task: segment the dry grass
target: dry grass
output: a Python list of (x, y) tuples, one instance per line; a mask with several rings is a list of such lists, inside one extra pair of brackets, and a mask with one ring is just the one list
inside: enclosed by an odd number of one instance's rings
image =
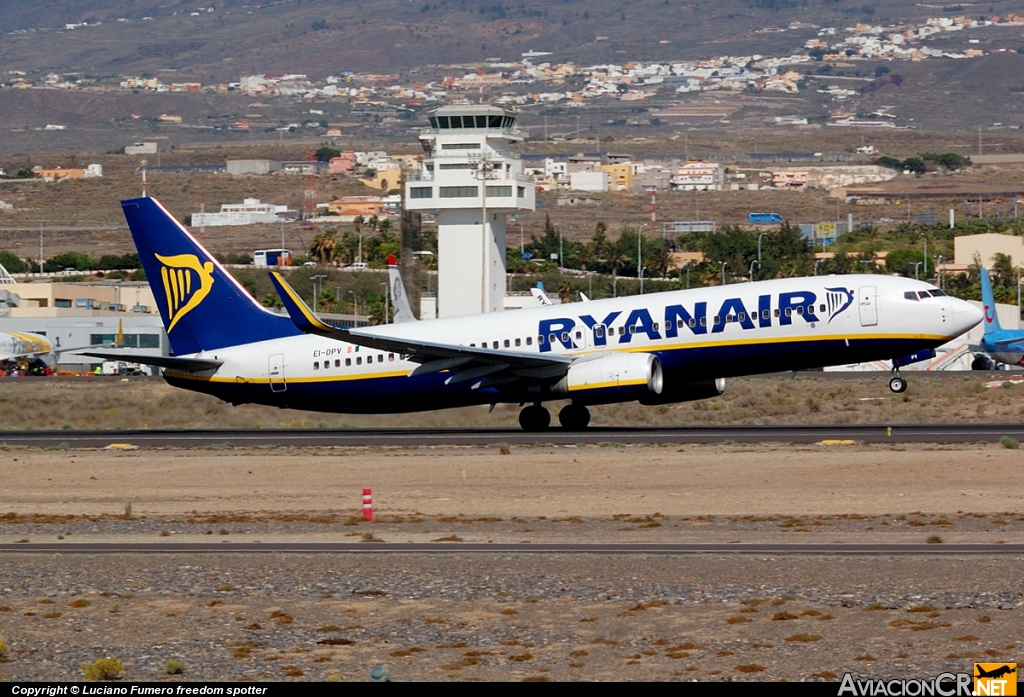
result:
[[(887, 392), (882, 374), (840, 379), (818, 377), (808, 374), (793, 380), (786, 378), (731, 378), (725, 394), (714, 399), (655, 408), (629, 404), (593, 408), (594, 424), (641, 425), (709, 425), (802, 424), (809, 420), (824, 424), (1014, 421), (1019, 417), (1017, 406), (1000, 391), (985, 389), (986, 376), (952, 376), (912, 374), (909, 404)], [(266, 428), (317, 427), (322, 421), (328, 428), (449, 427), (454, 423), (462, 427), (516, 427), (519, 409), (514, 405), (499, 405), (491, 415), (485, 407), (400, 415), (326, 415), (251, 405), (232, 407), (208, 396), (171, 388), (159, 380), (111, 381), (41, 380), (0, 381), (0, 401), (20, 404), (1, 425), (6, 429), (59, 429), (66, 424), (73, 429), (182, 428)], [(644, 527), (655, 527), (659, 522), (653, 517), (631, 517), (628, 522)], [(805, 399), (808, 391), (818, 395), (816, 410), (812, 412)], [(788, 530), (796, 527), (804, 521), (795, 519), (782, 523)]]

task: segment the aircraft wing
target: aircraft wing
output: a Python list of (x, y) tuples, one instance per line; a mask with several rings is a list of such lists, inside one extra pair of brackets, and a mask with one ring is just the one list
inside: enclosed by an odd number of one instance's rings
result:
[(223, 361), (218, 360), (167, 356), (158, 356), (122, 353), (94, 352), (84, 352), (76, 355), (93, 357), (111, 361), (119, 361), (149, 365), (177, 370), (182, 370), (195, 372), (215, 369), (222, 365)]
[(478, 385), (485, 386), (508, 383), (524, 380), (556, 380), (564, 376), (574, 359), (559, 355), (543, 356), (531, 353), (463, 346), (396, 337), (382, 336), (364, 330), (337, 328), (327, 324), (316, 316), (281, 276), (279, 272), (270, 272), (271, 279), (291, 319), (301, 331), (369, 348), (403, 354), (410, 360), (422, 364), (411, 372), (410, 376), (446, 371), (455, 373), (448, 383), (480, 378), (484, 379)]

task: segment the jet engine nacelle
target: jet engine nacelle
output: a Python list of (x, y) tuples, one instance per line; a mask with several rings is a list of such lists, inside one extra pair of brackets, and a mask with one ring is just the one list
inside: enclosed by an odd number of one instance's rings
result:
[(661, 362), (655, 355), (647, 353), (611, 353), (601, 357), (577, 362), (571, 365), (565, 377), (551, 388), (553, 393), (571, 397), (574, 402), (582, 404), (597, 404), (638, 399), (647, 396), (658, 396), (663, 390), (664, 380)]
[(640, 397), (639, 402), (644, 405), (654, 405), (667, 404), (705, 399), (716, 397), (724, 393), (725, 387), (725, 377), (716, 379), (682, 383), (677, 383), (669, 378), (660, 394), (651, 394)]

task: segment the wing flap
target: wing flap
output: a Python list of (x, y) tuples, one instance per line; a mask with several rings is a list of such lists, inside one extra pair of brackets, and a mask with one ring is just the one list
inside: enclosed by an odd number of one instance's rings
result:
[(333, 327), (320, 320), (288, 284), (279, 272), (271, 272), (270, 277), (284, 306), (296, 327), (305, 332), (377, 350), (403, 354), (408, 360), (424, 364), (412, 372), (417, 375), (446, 370), (462, 373), (484, 366), (500, 368), (484, 373), (475, 373), (475, 377), (490, 376), (508, 369), (519, 379), (552, 379), (564, 376), (574, 358), (562, 355), (546, 355), (446, 344), (378, 334), (369, 329), (349, 329)]

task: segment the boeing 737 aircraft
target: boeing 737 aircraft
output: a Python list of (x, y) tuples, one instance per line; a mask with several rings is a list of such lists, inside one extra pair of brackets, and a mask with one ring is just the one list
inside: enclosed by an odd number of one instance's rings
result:
[(591, 419), (587, 406), (632, 401), (653, 405), (713, 397), (723, 392), (726, 377), (885, 359), (894, 360), (893, 391), (907, 388), (898, 369), (981, 322), (981, 310), (926, 283), (898, 277), (859, 275), (785, 279), (645, 295), (355, 329), (338, 329), (318, 319), (277, 272), (271, 277), (290, 316), (280, 316), (264, 308), (153, 198), (136, 198), (121, 203), (158, 304), (175, 356), (159, 358), (118, 355), (118, 359), (162, 366), (169, 384), (211, 394), (234, 404), (251, 403), (335, 413), (405, 412), (497, 403), (521, 404), (520, 423), (525, 430), (543, 430), (551, 423), (545, 401), (571, 400), (558, 414), (565, 429), (584, 429)]
[(6, 332), (0, 332), (0, 368), (23, 361), (34, 363), (43, 356), (53, 353), (54, 349), (44, 336), (32, 333), (22, 332)]
[(990, 355), (994, 360), (1011, 365), (1020, 364), (1024, 358), (1024, 330), (1005, 330), (1001, 328), (997, 314), (995, 301), (989, 277), (987, 271), (983, 268), (980, 273), (980, 281), (984, 314), (984, 332), (980, 343), (981, 349)]

